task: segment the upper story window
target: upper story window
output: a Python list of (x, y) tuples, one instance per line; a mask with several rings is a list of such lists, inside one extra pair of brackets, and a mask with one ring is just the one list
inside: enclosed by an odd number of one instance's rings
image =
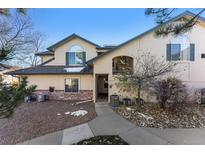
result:
[(195, 55), (195, 45), (190, 43), (190, 42), (187, 36), (183, 35), (179, 35), (179, 36), (174, 37), (170, 40), (170, 44), (167, 44), (167, 60), (170, 61), (194, 61)]
[(112, 59), (112, 70), (113, 74), (124, 73), (132, 73), (133, 71), (133, 59), (132, 57), (124, 56), (119, 56)]
[(75, 45), (74, 46), (73, 45), (67, 53), (66, 51), (66, 65), (81, 65), (85, 64), (86, 58), (86, 54), (81, 46)]

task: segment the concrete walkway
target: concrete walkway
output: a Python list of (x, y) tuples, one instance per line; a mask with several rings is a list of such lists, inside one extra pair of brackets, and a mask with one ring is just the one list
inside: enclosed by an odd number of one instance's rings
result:
[(21, 144), (31, 144), (29, 145), (37, 144), (50, 145), (55, 144), (59, 145), (64, 144), (72, 144), (84, 139), (99, 135), (118, 135), (130, 144), (137, 145), (156, 145), (179, 144), (205, 144), (205, 129), (166, 129), (144, 128), (140, 128), (131, 123), (115, 113), (113, 111), (110, 107), (106, 105), (96, 104), (96, 111), (98, 115), (95, 119), (87, 123), (70, 128), (43, 136), (27, 141)]

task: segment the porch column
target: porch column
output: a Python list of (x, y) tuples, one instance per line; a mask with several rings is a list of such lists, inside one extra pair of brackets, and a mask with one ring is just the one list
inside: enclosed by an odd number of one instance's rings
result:
[(94, 81), (93, 86), (93, 100), (95, 104), (96, 102), (96, 85), (97, 87), (96, 82), (96, 74), (94, 74), (93, 77), (93, 83)]

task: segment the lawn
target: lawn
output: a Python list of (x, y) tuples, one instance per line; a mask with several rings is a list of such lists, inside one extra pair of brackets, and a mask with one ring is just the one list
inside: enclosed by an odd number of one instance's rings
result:
[(29, 103), (22, 103), (15, 111), (12, 117), (4, 119), (0, 119), (0, 144), (14, 144), (18, 143), (37, 137), (53, 132), (57, 131), (74, 126), (87, 122), (95, 118), (96, 114), (94, 104), (92, 101), (83, 103), (77, 103), (80, 101), (47, 101), (40, 103), (35, 102)]
[(188, 103), (183, 104), (179, 104), (173, 109), (168, 109), (170, 108), (164, 109), (160, 108), (159, 104), (153, 103), (145, 103), (139, 108), (135, 105), (128, 107), (127, 107), (123, 105), (119, 107), (114, 109), (114, 111), (115, 111), (123, 117), (140, 127), (164, 128), (204, 128), (205, 126), (205, 107), (199, 104), (186, 104)]

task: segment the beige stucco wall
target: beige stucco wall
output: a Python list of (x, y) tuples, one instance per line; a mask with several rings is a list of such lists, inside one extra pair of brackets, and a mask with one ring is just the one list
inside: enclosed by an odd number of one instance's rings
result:
[(48, 90), (50, 86), (54, 86), (55, 88), (55, 90), (64, 90), (64, 80), (67, 78), (79, 78), (80, 80), (80, 85), (79, 90), (93, 90), (93, 79), (92, 75), (28, 75), (28, 85), (37, 85), (37, 90)]
[[(130, 56), (134, 58), (140, 53), (145, 52), (149, 52), (153, 55), (157, 56), (160, 58), (166, 58), (166, 44), (170, 43), (170, 38), (171, 40), (172, 36), (164, 37), (156, 37), (153, 32), (151, 32), (139, 38), (134, 40), (126, 45), (125, 45), (113, 52), (109, 54), (108, 54), (94, 62), (94, 74), (109, 74), (109, 84), (112, 85), (114, 84), (114, 82), (112, 74), (112, 59), (117, 56), (123, 56), (121, 55)], [(190, 87), (200, 88), (201, 87), (205, 87), (205, 59), (201, 59), (201, 53), (205, 53), (205, 29), (204, 27), (200, 25), (196, 25), (191, 31), (185, 34), (185, 35), (189, 37), (190, 41), (190, 43), (194, 43), (195, 45), (195, 60), (194, 62), (188, 61), (179, 62), (176, 69), (178, 73), (176, 74), (172, 74), (186, 82)], [(114, 85), (112, 88), (109, 88), (109, 93), (110, 95), (118, 91)], [(134, 62), (135, 64), (135, 59)]]
[(65, 65), (66, 63), (66, 57), (65, 59), (66, 52), (68, 52), (73, 45), (79, 45), (83, 48), (86, 53), (86, 60), (89, 60), (95, 57), (96, 55), (97, 57), (97, 52), (95, 51), (97, 51), (95, 46), (82, 40), (78, 38), (75, 38), (62, 45), (57, 48), (56, 49), (54, 53), (55, 55), (55, 60), (52, 61), (46, 64), (47, 65)]
[(41, 59), (42, 63), (43, 63), (53, 58), (55, 56), (49, 55), (44, 55), (46, 56), (41, 56)]

